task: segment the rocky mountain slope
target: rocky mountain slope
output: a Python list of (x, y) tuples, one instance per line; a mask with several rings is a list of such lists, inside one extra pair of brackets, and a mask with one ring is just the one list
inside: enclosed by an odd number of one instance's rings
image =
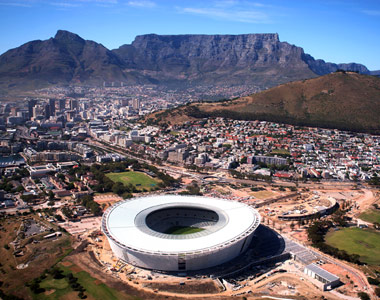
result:
[(117, 49), (113, 50), (129, 67), (144, 71), (162, 81), (178, 80), (185, 79), (191, 82), (237, 84), (257, 84), (261, 86), (270, 86), (302, 78), (309, 78), (333, 72), (339, 69), (355, 71), (365, 74), (370, 74), (369, 70), (363, 65), (353, 63), (349, 64), (339, 64), (327, 63), (322, 60), (316, 60), (311, 56), (304, 53), (303, 49), (285, 42), (280, 42), (278, 34), (211, 35), (150, 35), (137, 36), (132, 45), (124, 45)]
[(128, 72), (123, 71), (126, 66), (123, 60), (102, 45), (92, 41), (88, 41), (83, 39), (77, 35), (69, 32), (59, 30), (54, 38), (43, 41), (38, 40), (29, 42), (17, 48), (8, 51), (0, 56), (0, 87), (4, 87), (37, 88), (52, 84), (99, 84), (106, 80), (112, 81), (116, 80), (133, 82), (138, 76), (128, 76)]
[(339, 65), (318, 60), (307, 54), (301, 48), (279, 40), (278, 34), (209, 35), (158, 35), (152, 34), (137, 36), (133, 43), (111, 51), (96, 42), (85, 40), (73, 33), (59, 30), (53, 39), (33, 41), (8, 51), (0, 56), (0, 87), (5, 89), (16, 88), (36, 88), (53, 84), (79, 84), (102, 85), (104, 81), (124, 82), (126, 84), (146, 83), (165, 84), (180, 86), (203, 85), (237, 85), (248, 84), (263, 88), (271, 87), (283, 83), (300, 79), (311, 78), (341, 69), (357, 71), (366, 74), (370, 73), (365, 66), (353, 63)]
[(196, 103), (168, 111), (163, 111), (147, 117), (148, 122), (173, 123), (178, 123), (198, 118), (211, 117), (223, 117), (246, 120), (264, 120), (299, 125), (314, 126), (376, 133), (380, 134), (380, 121), (379, 117), (380, 111), (380, 78), (373, 76), (359, 74), (351, 72), (335, 72), (321, 77), (284, 84), (256, 94), (234, 100), (215, 103)]

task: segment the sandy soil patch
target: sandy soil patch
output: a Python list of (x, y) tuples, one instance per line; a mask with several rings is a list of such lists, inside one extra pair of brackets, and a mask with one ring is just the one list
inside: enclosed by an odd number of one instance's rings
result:
[(48, 296), (49, 295), (53, 294), (56, 290), (54, 289), (50, 289), (52, 290), (48, 290), (43, 293)]
[(216, 293), (220, 292), (219, 288), (215, 284), (213, 281), (209, 281), (193, 282), (183, 281), (182, 285), (179, 284), (179, 282), (175, 283), (159, 283), (153, 282), (144, 284), (145, 286), (154, 290), (163, 291), (182, 294), (209, 294)]
[(97, 285), (102, 284), (102, 281), (98, 279), (97, 279), (93, 282)]
[(261, 199), (265, 199), (270, 198), (276, 195), (276, 194), (270, 191), (264, 190), (266, 191), (251, 192), (250, 195), (255, 197), (256, 198)]
[(99, 195), (95, 195), (94, 197), (94, 201), (100, 204), (101, 203), (113, 202), (117, 202), (123, 200), (123, 198), (115, 194), (101, 194)]
[(193, 179), (188, 177), (184, 177), (183, 179), (182, 177), (182, 182), (187, 185), (192, 183)]
[(83, 219), (79, 222), (69, 222), (61, 223), (60, 226), (62, 227), (71, 234), (73, 235), (75, 234), (79, 234), (87, 231), (98, 230), (101, 228), (101, 217), (93, 217), (89, 218), (85, 218)]
[(71, 267), (70, 266), (70, 270), (74, 273), (77, 273), (83, 271), (81, 268), (75, 265)]

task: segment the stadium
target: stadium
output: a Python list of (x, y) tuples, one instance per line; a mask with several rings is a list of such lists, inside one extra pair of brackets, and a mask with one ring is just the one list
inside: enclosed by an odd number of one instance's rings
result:
[(102, 223), (102, 230), (107, 237), (112, 250), (115, 256), (128, 263), (143, 268), (164, 271), (185, 271), (205, 269), (224, 263), (242, 254), (249, 246), (255, 231), (260, 223), (260, 216), (256, 210), (244, 204), (235, 201), (206, 197), (194, 196), (162, 195), (144, 197), (121, 201), (107, 209), (103, 216)]

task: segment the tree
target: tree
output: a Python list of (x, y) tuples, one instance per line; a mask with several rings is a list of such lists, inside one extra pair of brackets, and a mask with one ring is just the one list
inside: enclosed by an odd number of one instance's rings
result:
[(64, 278), (63, 271), (56, 267), (53, 267), (51, 271), (51, 275), (52, 275), (54, 279), (60, 279)]
[(239, 165), (239, 163), (235, 161), (231, 162), (229, 167), (232, 169), (236, 169)]
[(57, 175), (57, 179), (58, 178), (63, 181), (65, 180), (65, 178), (64, 174), (60, 173)]
[(186, 194), (193, 195), (202, 195), (201, 191), (200, 193), (200, 188), (195, 182), (192, 184), (187, 186), (186, 188), (188, 191), (188, 193)]
[(295, 226), (296, 225), (292, 222), (290, 225), (291, 230), (293, 231)]
[(53, 216), (57, 219), (58, 222), (63, 222), (64, 220), (61, 215), (57, 214)]
[(375, 290), (375, 292), (376, 296), (380, 298), (380, 287), (376, 287)]
[(21, 192), (24, 191), (23, 185), (22, 187), (21, 185), (17, 187), (15, 191), (17, 192)]
[(119, 195), (123, 194), (126, 190), (126, 189), (123, 183), (119, 182), (115, 182), (117, 183), (113, 184), (112, 188), (112, 192)]
[(380, 282), (377, 278), (367, 277), (367, 279), (369, 283), (369, 284), (374, 285), (379, 285), (380, 283)]
[(361, 300), (370, 300), (370, 298), (368, 294), (364, 292), (359, 292), (358, 295)]

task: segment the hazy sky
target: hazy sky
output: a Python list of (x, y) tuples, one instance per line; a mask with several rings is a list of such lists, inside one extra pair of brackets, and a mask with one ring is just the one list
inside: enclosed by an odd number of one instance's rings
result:
[(279, 39), (304, 48), (305, 52), (317, 58), (336, 63), (356, 62), (364, 64), (371, 70), (380, 70), (380, 0), (276, 0), (262, 1), (226, 0), (222, 1), (202, 0), (41, 0), (0, 0), (0, 53), (29, 41), (39, 39), (47, 39), (55, 35), (57, 29), (65, 29), (78, 34), (83, 38), (96, 41), (111, 49), (116, 48), (123, 44), (131, 43), (136, 35), (152, 33), (163, 34), (232, 34), (255, 33), (279, 33)]

